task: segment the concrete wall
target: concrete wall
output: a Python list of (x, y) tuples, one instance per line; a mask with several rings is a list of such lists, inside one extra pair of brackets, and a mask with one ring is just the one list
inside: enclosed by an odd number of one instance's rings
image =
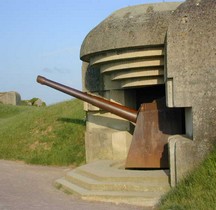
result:
[(189, 0), (179, 6), (172, 15), (171, 22), (168, 28), (167, 37), (167, 76), (166, 80), (167, 92), (167, 103), (169, 107), (187, 107), (186, 122), (188, 128), (186, 134), (187, 140), (183, 137), (175, 137), (170, 139), (171, 148), (176, 151), (171, 157), (171, 161), (175, 161), (175, 168), (171, 167), (172, 171), (177, 171), (177, 175), (176, 180), (178, 181), (188, 170), (193, 168), (192, 166), (197, 164), (204, 158), (206, 154), (216, 142), (216, 81), (216, 35), (216, 0)]
[[(82, 70), (83, 80), (83, 90), (106, 98), (110, 100), (132, 108), (137, 108), (136, 99), (137, 95), (135, 89), (147, 86), (164, 84), (164, 42), (169, 20), (173, 10), (181, 3), (162, 3), (158, 4), (141, 5), (124, 8), (117, 11), (112, 14), (98, 25), (88, 34), (83, 42), (80, 53), (83, 64)], [(87, 112), (87, 122), (85, 139), (86, 143), (86, 158), (88, 162), (100, 159), (125, 160), (129, 149), (132, 138), (134, 125), (127, 121), (112, 114), (103, 111), (89, 104), (84, 103), (84, 108)]]
[[(112, 14), (92, 30), (86, 37), (81, 48), (80, 55), (83, 62), (83, 90), (102, 96), (127, 106), (136, 107), (136, 89), (146, 87), (150, 85), (157, 85), (166, 84), (166, 102), (168, 107), (174, 107), (185, 108), (185, 135), (172, 135), (169, 139), (169, 153), (171, 177), (171, 183), (173, 187), (189, 171), (196, 165), (200, 163), (216, 142), (216, 65), (215, 53), (216, 49), (216, 0), (188, 0), (184, 2), (143, 5), (124, 8)], [(85, 109), (87, 113), (86, 146), (87, 160), (90, 162), (97, 159), (124, 159), (132, 134), (131, 123), (85, 103)], [(118, 151), (119, 146), (114, 146), (117, 138), (124, 148)], [(115, 154), (122, 154), (121, 157)]]
[(7, 104), (15, 105), (19, 105), (21, 101), (21, 97), (19, 93), (12, 91), (10, 92), (4, 92), (0, 93), (0, 103)]

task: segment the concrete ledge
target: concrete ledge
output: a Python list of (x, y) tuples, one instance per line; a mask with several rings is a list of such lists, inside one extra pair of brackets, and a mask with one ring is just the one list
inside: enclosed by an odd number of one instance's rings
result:
[(92, 161), (99, 160), (108, 159), (115, 160), (119, 160), (126, 159), (131, 142), (131, 135), (126, 131), (118, 131), (111, 129), (105, 128), (107, 129), (95, 129), (91, 131), (86, 131), (85, 136), (85, 137), (86, 159), (87, 163), (94, 162)]
[(169, 156), (170, 164), (170, 183), (172, 187), (175, 187), (179, 181), (193, 169), (195, 165), (196, 153), (195, 145), (193, 141), (194, 140), (192, 140), (180, 135), (175, 135), (170, 137), (169, 136), (168, 143)]

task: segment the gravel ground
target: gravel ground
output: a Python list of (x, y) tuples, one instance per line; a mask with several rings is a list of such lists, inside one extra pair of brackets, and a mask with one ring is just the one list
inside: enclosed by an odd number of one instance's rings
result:
[(112, 203), (96, 202), (85, 201), (73, 195), (69, 195), (57, 189), (53, 186), (53, 182), (57, 179), (64, 176), (65, 174), (71, 168), (59, 167), (54, 167), (38, 166), (28, 165), (21, 162), (0, 160), (0, 210), (71, 210), (138, 210), (150, 210), (150, 208), (146, 208), (121, 204), (117, 205)]

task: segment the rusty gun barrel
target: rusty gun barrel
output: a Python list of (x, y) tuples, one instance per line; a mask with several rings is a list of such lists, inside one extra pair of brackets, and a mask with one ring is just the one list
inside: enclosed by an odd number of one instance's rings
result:
[(86, 93), (67, 86), (61, 84), (45, 78), (46, 77), (38, 76), (37, 78), (37, 82), (43, 85), (45, 85), (65, 93), (74, 97), (80, 99), (106, 111), (108, 111), (130, 121), (135, 122), (136, 122), (138, 112), (135, 110), (131, 108), (127, 107), (124, 106), (96, 96), (91, 95)]

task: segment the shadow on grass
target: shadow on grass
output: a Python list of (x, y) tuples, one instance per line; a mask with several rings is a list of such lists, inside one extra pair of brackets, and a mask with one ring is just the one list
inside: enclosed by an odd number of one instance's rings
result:
[(83, 119), (84, 120), (78, 119), (69, 118), (61, 117), (63, 118), (58, 118), (57, 121), (60, 121), (70, 123), (82, 125), (85, 125), (85, 120)]

